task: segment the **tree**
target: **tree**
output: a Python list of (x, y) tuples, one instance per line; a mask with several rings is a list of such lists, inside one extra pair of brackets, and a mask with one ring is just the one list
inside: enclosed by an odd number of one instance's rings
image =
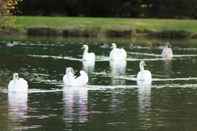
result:
[(15, 8), (18, 2), (22, 0), (0, 0), (0, 28), (11, 27), (13, 27), (15, 23), (15, 18), (13, 17), (9, 17), (14, 13), (15, 9)]

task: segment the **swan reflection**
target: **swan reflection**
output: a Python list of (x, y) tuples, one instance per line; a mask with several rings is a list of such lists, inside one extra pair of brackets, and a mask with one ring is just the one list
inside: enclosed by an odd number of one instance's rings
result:
[(146, 113), (150, 111), (151, 105), (151, 85), (138, 85), (138, 96), (139, 110), (140, 113)]
[(81, 87), (64, 87), (64, 104), (65, 104), (64, 108), (65, 108), (64, 112), (65, 122), (68, 123), (75, 123), (75, 122), (79, 123), (83, 123), (87, 121), (88, 119), (88, 106), (87, 108), (88, 100), (88, 92), (87, 88)]
[(165, 60), (163, 65), (164, 71), (164, 75), (165, 73), (166, 77), (170, 77), (173, 72), (172, 69), (172, 61), (170, 60)]
[(25, 119), (26, 114), (27, 116), (28, 104), (28, 93), (21, 93), (9, 92), (8, 95), (8, 113), (9, 117), (12, 121), (17, 122), (24, 121)]
[(125, 61), (120, 62), (122, 63), (118, 62), (112, 62), (114, 61), (110, 62), (111, 71), (112, 79), (112, 85), (121, 85), (125, 84), (125, 80), (117, 78), (124, 75), (125, 75), (126, 71), (126, 68), (127, 62)]

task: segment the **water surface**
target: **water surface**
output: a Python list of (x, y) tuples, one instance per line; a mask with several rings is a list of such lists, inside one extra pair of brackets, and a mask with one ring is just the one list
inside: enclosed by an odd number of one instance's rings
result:
[[(30, 39), (23, 40), (18, 40), (13, 43), (8, 39), (0, 41), (0, 96), (0, 130), (16, 130), (39, 131), (45, 130), (50, 131), (58, 130), (59, 131), (101, 131), (126, 131), (167, 130), (176, 131), (185, 130), (194, 131), (197, 127), (197, 69), (197, 50), (193, 40), (186, 40), (172, 41), (175, 57), (170, 61), (164, 61), (160, 56), (163, 41), (155, 40), (150, 41), (148, 46), (144, 41), (136, 40), (123, 40), (119, 39), (111, 40), (77, 39), (66, 39), (60, 40), (52, 39), (48, 40), (34, 39)], [(97, 56), (96, 64), (95, 68), (89, 70), (89, 76), (90, 80), (87, 88), (77, 89), (64, 88), (62, 80), (66, 67), (73, 67), (77, 74), (79, 70), (84, 68), (83, 64), (81, 60), (82, 52), (81, 48), (83, 44), (88, 44), (91, 51), (95, 52)], [(30, 90), (28, 96), (23, 96), (15, 95), (9, 96), (6, 92), (7, 85), (12, 76), (12, 72), (17, 72), (29, 82)], [(121, 47), (125, 48), (128, 53), (127, 66), (123, 69), (117, 69), (109, 65), (108, 57), (110, 50), (110, 43), (115, 41)], [(136, 75), (139, 70), (139, 61), (143, 59), (147, 62), (147, 69), (151, 70), (153, 77), (153, 83), (152, 88), (145, 89), (137, 87), (135, 80)]]

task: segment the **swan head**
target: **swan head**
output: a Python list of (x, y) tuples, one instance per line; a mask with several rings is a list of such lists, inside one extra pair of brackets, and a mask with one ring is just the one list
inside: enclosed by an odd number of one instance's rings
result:
[(69, 75), (74, 75), (74, 71), (72, 67), (68, 67), (67, 69), (66, 67), (66, 74)]
[(144, 66), (146, 66), (146, 64), (142, 59), (139, 64), (140, 70), (144, 70)]
[(112, 43), (112, 49), (118, 48), (117, 47), (116, 43)]
[(166, 42), (165, 44), (165, 48), (169, 48), (170, 46), (170, 42)]
[(18, 73), (14, 73), (13, 76), (13, 80), (18, 80), (19, 78), (19, 74)]
[(88, 45), (83, 45), (82, 49), (88, 50)]

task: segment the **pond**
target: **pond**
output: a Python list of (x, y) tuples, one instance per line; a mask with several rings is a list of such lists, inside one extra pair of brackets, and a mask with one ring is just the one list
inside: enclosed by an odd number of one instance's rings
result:
[[(12, 130), (43, 131), (95, 131), (129, 131), (166, 130), (175, 131), (186, 130), (193, 131), (197, 129), (197, 55), (196, 40), (171, 40), (175, 57), (170, 61), (165, 61), (160, 58), (162, 43), (167, 40), (127, 40), (115, 39), (111, 40), (101, 39), (78, 39), (74, 38), (62, 39), (38, 39), (34, 38), (18, 39), (11, 43), (14, 39), (9, 39), (5, 38), (0, 40), (0, 127), (2, 131)], [(62, 79), (64, 75), (66, 67), (73, 67), (77, 73), (84, 68), (81, 59), (83, 50), (81, 48), (83, 44), (88, 44), (91, 51), (96, 53), (96, 63), (95, 68), (88, 71), (89, 81), (87, 88), (83, 88), (75, 90), (64, 88)], [(15, 97), (8, 97), (7, 90), (7, 86), (14, 72), (18, 72), (20, 76), (26, 79), (29, 84), (29, 91), (27, 100)], [(127, 66), (124, 70), (118, 71), (110, 66), (108, 59), (109, 53), (111, 49), (111, 42), (116, 42), (119, 47), (125, 48), (128, 54)], [(139, 62), (143, 58), (148, 66), (144, 67), (152, 72), (153, 79), (152, 88), (143, 90), (136, 85), (135, 77), (139, 70)]]

